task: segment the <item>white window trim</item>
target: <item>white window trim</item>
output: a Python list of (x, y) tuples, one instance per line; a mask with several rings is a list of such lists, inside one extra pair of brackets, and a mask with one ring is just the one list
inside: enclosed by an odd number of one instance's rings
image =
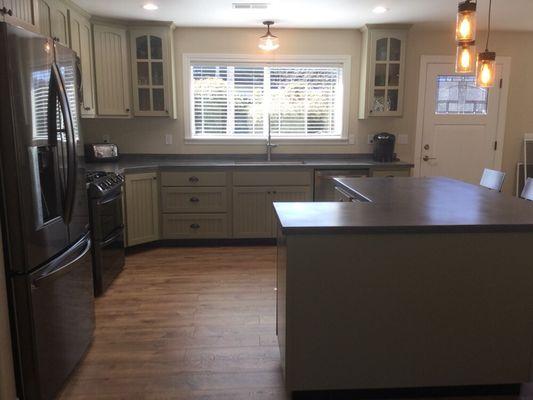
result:
[(307, 138), (275, 138), (275, 142), (281, 142), (285, 144), (313, 145), (320, 144), (347, 144), (349, 140), (349, 120), (351, 82), (351, 55), (275, 55), (274, 57), (267, 55), (220, 54), (189, 53), (184, 53), (182, 61), (184, 121), (185, 144), (225, 144), (229, 145), (242, 144), (253, 144), (264, 145), (265, 137), (251, 138), (205, 138), (193, 137), (191, 127), (192, 115), (191, 100), (192, 96), (191, 77), (191, 65), (200, 62), (212, 62), (269, 63), (274, 64), (281, 63), (310, 64), (329, 63), (342, 65), (343, 91), (343, 101), (341, 137)]

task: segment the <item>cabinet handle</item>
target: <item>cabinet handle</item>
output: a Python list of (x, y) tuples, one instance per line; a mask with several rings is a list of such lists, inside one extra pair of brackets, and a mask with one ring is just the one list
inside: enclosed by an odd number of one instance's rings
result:
[(194, 183), (195, 183), (199, 182), (199, 178), (196, 177), (196, 176), (192, 176), (189, 178), (189, 182)]
[(60, 39), (57, 37), (53, 37), (53, 41), (56, 42), (60, 42)]
[(195, 197), (191, 197), (190, 200), (190, 202), (194, 203), (198, 203), (200, 201), (199, 198)]
[(126, 112), (130, 112), (130, 109), (128, 108), (125, 109)]
[(190, 225), (190, 228), (193, 229), (199, 229), (200, 227), (201, 226), (197, 223), (194, 223)]
[(85, 112), (86, 111), (90, 111), (92, 109), (89, 107), (84, 107)]
[(10, 8), (7, 12), (7, 13), (9, 16), (13, 16), (13, 12)]
[(274, 191), (271, 193), (276, 194), (277, 194), (277, 191)]

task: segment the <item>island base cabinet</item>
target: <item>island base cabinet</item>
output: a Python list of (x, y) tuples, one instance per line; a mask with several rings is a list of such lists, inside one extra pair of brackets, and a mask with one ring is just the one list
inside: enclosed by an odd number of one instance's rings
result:
[(128, 174), (125, 178), (125, 198), (126, 224), (126, 234), (127, 246), (132, 246), (144, 243), (155, 241), (159, 239), (159, 191), (157, 177), (157, 173), (144, 173), (140, 174)]
[(277, 327), (286, 385), (289, 391), (422, 387), (510, 384), (530, 381), (533, 328), (533, 274), (529, 246), (533, 241), (533, 233), (460, 233), (358, 234), (352, 233), (292, 234), (288, 232), (278, 238)]

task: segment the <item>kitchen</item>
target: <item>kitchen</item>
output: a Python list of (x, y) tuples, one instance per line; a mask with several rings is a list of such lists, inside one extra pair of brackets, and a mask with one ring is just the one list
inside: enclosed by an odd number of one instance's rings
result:
[[(292, 369), (284, 370), (279, 303), (293, 290), (282, 292), (284, 242), (292, 235), (290, 218), (329, 201), (341, 208), (322, 212), (350, 230), (366, 229), (373, 211), (362, 213), (356, 222), (350, 217), (384, 202), (364, 181), (394, 183), (441, 175), (469, 182), (468, 189), (435, 181), (431, 184), (465, 197), (475, 229), (528, 231), (529, 203), (516, 197), (519, 178), (522, 159), (524, 133), (532, 132), (530, 60), (533, 38), (528, 22), (533, 10), (526, 0), (511, 10), (498, 0), (492, 0), (492, 30), (487, 48), (496, 51), (496, 84), (488, 91), (469, 84), (476, 76), (456, 74), (454, 28), (458, 5), (456, 0), (433, 6), (421, 1), (344, 3), (325, 11), (325, 2), (317, 1), (307, 11), (301, 2), (277, 3), (212, 2), (212, 13), (193, 3), (67, 0), (5, 1), (3, 5), (2, 90), (9, 94), (2, 99), (2, 227), (6, 272), (5, 309), (0, 344), (1, 399), (26, 398), (284, 398), (286, 389), (298, 396), (335, 396), (335, 390), (434, 386), (484, 385), (480, 393), (498, 393), (491, 384), (525, 383), (522, 358), (514, 366), (516, 382), (495, 373), (464, 374), (463, 379), (377, 379), (385, 383), (329, 379), (325, 384), (299, 385)], [(490, 192), (488, 203), (476, 203), (485, 192), (473, 192), (485, 168), (506, 171), (502, 193)], [(453, 111), (454, 100), (442, 96), (456, 78), (474, 93), (476, 111)], [(49, 276), (74, 259), (91, 278), (71, 278), (85, 287), (69, 284), (65, 268), (55, 290), (37, 290), (53, 284)], [(478, 51), (485, 49), (489, 1), (478, 1)], [(393, 197), (393, 212), (389, 223), (411, 224), (401, 197)], [(475, 221), (479, 211), (501, 206), (522, 213)], [(525, 290), (528, 275), (516, 263), (517, 274), (503, 275)], [(529, 325), (524, 324), (515, 345), (526, 354)], [(514, 311), (530, 306), (527, 295), (506, 302)], [(79, 290), (59, 307), (61, 285)], [(14, 125), (29, 133), (26, 143), (12, 134)], [(32, 210), (41, 220), (26, 221), (21, 210)], [(381, 190), (415, 193), (415, 189), (392, 186)], [(308, 96), (307, 109), (300, 109), (299, 96)], [(29, 69), (28, 79), (10, 78)], [(371, 204), (351, 204), (359, 195)], [(29, 294), (38, 300), (31, 306), (24, 300)], [(55, 340), (72, 334), (75, 342)], [(313, 82), (315, 93), (304, 92)], [(436, 201), (427, 192), (424, 201)], [(26, 41), (41, 44), (28, 48)], [(50, 111), (57, 102), (59, 113)], [(325, 344), (331, 337), (316, 339)]]

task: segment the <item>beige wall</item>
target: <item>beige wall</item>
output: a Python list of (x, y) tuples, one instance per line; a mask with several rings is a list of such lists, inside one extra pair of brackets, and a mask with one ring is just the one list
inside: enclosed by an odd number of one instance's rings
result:
[(0, 235), (0, 400), (14, 400), (16, 397), (14, 381), (13, 363), (9, 325), (5, 277), (3, 255), (1, 233)]
[[(361, 41), (361, 33), (357, 30), (275, 30), (281, 40), (279, 54), (338, 55), (351, 55), (352, 63), (349, 134), (357, 138), (354, 145), (316, 145), (282, 146), (275, 151), (289, 153), (353, 153), (370, 152), (370, 147), (366, 144), (368, 134), (384, 131), (409, 135), (409, 145), (397, 145), (397, 151), (402, 160), (413, 161), (420, 59), (420, 55), (452, 55), (455, 51), (452, 32), (410, 30), (407, 51), (407, 67), (404, 118), (379, 118), (362, 121), (357, 119)], [(184, 143), (182, 73), (181, 66), (183, 53), (220, 53), (257, 54), (257, 38), (263, 31), (252, 29), (228, 29), (178, 28), (175, 32), (175, 51), (177, 74), (178, 120), (155, 118), (140, 118), (129, 120), (112, 120), (108, 119), (86, 120), (84, 126), (87, 139), (91, 141), (101, 140), (103, 134), (109, 134), (125, 153), (223, 153), (264, 152), (264, 145), (193, 145)], [(514, 179), (514, 167), (519, 156), (521, 135), (527, 131), (533, 131), (533, 99), (530, 95), (533, 91), (533, 74), (527, 78), (526, 71), (533, 69), (533, 33), (505, 33), (495, 32), (492, 37), (491, 47), (500, 55), (512, 57), (512, 71), (504, 153), (504, 169), (510, 174), (505, 186), (509, 191)], [(165, 134), (173, 134), (173, 145), (165, 145)]]

